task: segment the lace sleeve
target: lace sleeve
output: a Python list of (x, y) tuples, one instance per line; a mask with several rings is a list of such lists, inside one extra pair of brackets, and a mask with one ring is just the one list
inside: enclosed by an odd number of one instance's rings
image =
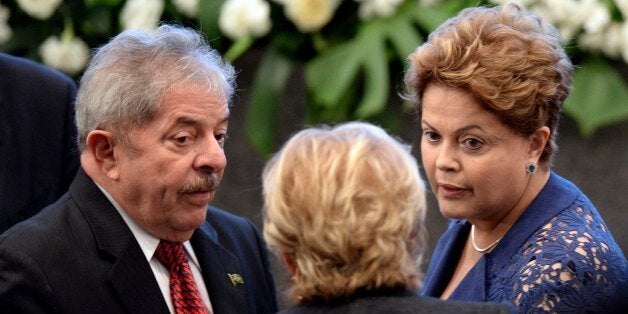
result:
[[(591, 211), (582, 203), (575, 208), (563, 211), (540, 228), (522, 247), (519, 253), (515, 255), (507, 270), (501, 271), (499, 279), (504, 299), (510, 299), (518, 310), (522, 312), (582, 312), (604, 308), (619, 285), (617, 281), (625, 277), (625, 261), (608, 230), (598, 214)], [(609, 244), (614, 246), (611, 250)]]

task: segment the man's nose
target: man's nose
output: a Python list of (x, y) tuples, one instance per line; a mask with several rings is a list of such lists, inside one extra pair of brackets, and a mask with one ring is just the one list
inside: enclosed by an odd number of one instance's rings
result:
[(194, 166), (195, 170), (202, 171), (208, 173), (220, 173), (225, 169), (227, 161), (223, 146), (218, 141), (215, 137), (211, 136), (201, 144), (198, 150), (198, 154), (195, 159)]

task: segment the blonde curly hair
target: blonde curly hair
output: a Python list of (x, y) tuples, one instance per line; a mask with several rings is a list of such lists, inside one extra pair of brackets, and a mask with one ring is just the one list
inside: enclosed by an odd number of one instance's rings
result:
[(549, 127), (552, 134), (539, 160), (550, 161), (556, 148), (555, 138), (561, 109), (570, 92), (573, 68), (572, 64), (562, 47), (562, 40), (557, 29), (516, 4), (511, 3), (501, 7), (477, 7), (464, 9), (455, 17), (448, 20), (431, 33), (427, 41), (409, 56), (410, 65), (405, 77), (407, 96), (417, 104), (416, 111), (420, 120), (422, 108), (420, 100), (428, 84), (439, 84), (463, 89), (472, 93), (485, 108), (494, 113), (509, 127), (521, 134), (528, 135), (543, 126)]
[(264, 207), (264, 237), (275, 253), (286, 254), (294, 262), (295, 270), (291, 292), (294, 301), (304, 303), (319, 300), (329, 301), (351, 295), (357, 291), (368, 291), (391, 288), (419, 289), (421, 275), (420, 270), (421, 254), (425, 248), (425, 188), (420, 176), (416, 159), (411, 155), (409, 146), (397, 141), (380, 128), (364, 122), (350, 122), (333, 128), (325, 127), (305, 129), (294, 135), (268, 163), (263, 171)]

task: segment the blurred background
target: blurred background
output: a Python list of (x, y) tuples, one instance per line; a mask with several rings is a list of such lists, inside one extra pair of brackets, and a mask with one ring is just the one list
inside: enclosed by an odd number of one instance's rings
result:
[[(126, 28), (152, 29), (162, 22), (175, 23), (199, 29), (238, 71), (238, 92), (233, 100), (232, 115), (227, 146), (228, 168), (214, 205), (249, 218), (261, 228), (261, 172), (268, 157), (294, 132), (306, 126), (324, 123), (331, 124), (348, 120), (367, 120), (380, 125), (415, 147), (414, 153), (420, 163), (418, 147), (420, 134), (410, 105), (401, 99), (405, 59), (435, 27), (465, 7), (477, 5), (498, 5), (507, 1), (423, 0), (87, 0), (0, 0), (0, 51), (29, 58), (60, 70), (78, 80), (89, 59), (90, 51)], [(573, 91), (564, 108), (558, 135), (559, 150), (553, 169), (579, 186), (596, 205), (624, 252), (628, 249), (628, 215), (624, 212), (628, 206), (628, 7), (628, 0), (521, 0), (516, 1), (558, 27), (565, 39), (567, 51), (576, 66)], [(430, 193), (427, 224), (430, 236), (429, 253), (447, 224)], [(283, 293), (289, 278), (276, 258), (271, 256), (282, 306), (287, 305)]]

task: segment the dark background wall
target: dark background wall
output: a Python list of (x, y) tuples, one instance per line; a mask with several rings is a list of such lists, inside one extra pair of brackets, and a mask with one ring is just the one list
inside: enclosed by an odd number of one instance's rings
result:
[[(624, 253), (628, 248), (628, 216), (625, 212), (628, 202), (628, 122), (612, 125), (599, 130), (589, 138), (580, 137), (576, 123), (568, 117), (562, 116), (558, 137), (559, 150), (555, 160), (553, 169), (562, 176), (574, 182), (595, 204)], [(233, 64), (239, 72), (238, 81), (239, 90), (234, 98), (229, 129), (229, 138), (226, 148), (228, 163), (227, 168), (221, 187), (213, 204), (224, 209), (249, 218), (262, 229), (261, 173), (265, 162), (264, 157), (257, 153), (247, 141), (244, 134), (244, 121), (253, 73), (257, 66), (258, 58), (253, 55), (237, 61)], [(280, 121), (277, 131), (277, 145), (281, 144), (294, 132), (303, 127), (302, 116), (306, 98), (301, 71), (296, 71), (284, 99), (278, 100), (281, 104), (279, 115)], [(426, 222), (430, 238), (428, 252), (432, 251), (439, 236), (445, 229), (446, 221), (440, 214), (432, 194), (428, 193), (428, 213)], [(411, 114), (402, 114), (402, 125), (394, 132), (407, 142), (415, 144), (414, 154), (420, 162), (418, 146), (419, 133)], [(288, 305), (284, 292), (290, 280), (277, 258), (271, 254), (271, 258), (281, 307)], [(399, 98), (392, 94), (391, 105), (400, 102)]]

